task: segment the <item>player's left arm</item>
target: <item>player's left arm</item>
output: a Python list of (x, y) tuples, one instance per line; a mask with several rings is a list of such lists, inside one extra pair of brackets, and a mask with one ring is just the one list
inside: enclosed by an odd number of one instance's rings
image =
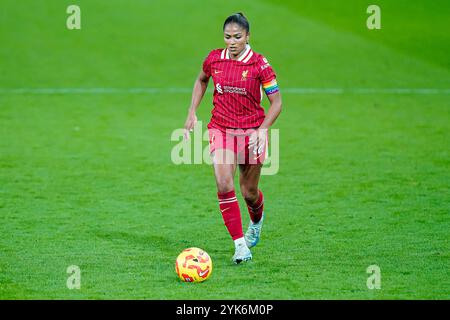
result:
[(281, 112), (282, 106), (282, 101), (275, 73), (271, 66), (265, 57), (261, 56), (259, 62), (258, 68), (259, 72), (259, 77), (262, 86), (269, 100), (270, 106), (263, 122), (257, 130), (250, 137), (249, 144), (249, 148), (253, 148), (253, 153), (261, 153), (266, 143), (267, 131), (273, 124)]
[(270, 102), (270, 106), (268, 111), (267, 112), (265, 119), (259, 128), (260, 129), (269, 129), (271, 125), (275, 122), (281, 112), (282, 108), (282, 102), (281, 95), (279, 91), (276, 92), (267, 96)]
[(259, 128), (250, 136), (249, 143), (249, 149), (253, 149), (253, 154), (261, 153), (266, 143), (267, 131), (270, 127), (275, 121), (281, 112), (282, 108), (282, 102), (281, 95), (279, 91), (268, 95), (267, 96), (270, 102), (270, 106), (265, 118), (263, 122)]

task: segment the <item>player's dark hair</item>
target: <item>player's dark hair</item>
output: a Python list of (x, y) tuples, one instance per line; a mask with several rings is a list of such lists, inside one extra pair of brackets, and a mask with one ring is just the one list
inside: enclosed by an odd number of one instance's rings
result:
[(227, 25), (231, 23), (235, 23), (237, 24), (248, 32), (249, 32), (250, 28), (249, 22), (248, 21), (244, 14), (239, 12), (228, 17), (226, 19), (223, 26), (223, 31)]

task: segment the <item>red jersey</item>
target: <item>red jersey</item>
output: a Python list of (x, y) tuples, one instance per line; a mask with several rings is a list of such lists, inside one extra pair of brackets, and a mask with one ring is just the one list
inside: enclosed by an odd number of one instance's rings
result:
[(242, 55), (236, 60), (232, 60), (229, 55), (228, 49), (216, 49), (210, 52), (203, 64), (203, 70), (206, 75), (213, 78), (214, 86), (212, 118), (207, 128), (219, 128), (223, 129), (230, 128), (255, 128), (261, 125), (265, 117), (265, 113), (261, 103), (263, 96), (263, 88), (268, 96), (269, 95), (279, 91), (276, 79), (276, 75), (267, 60), (261, 55), (254, 52), (248, 44)]

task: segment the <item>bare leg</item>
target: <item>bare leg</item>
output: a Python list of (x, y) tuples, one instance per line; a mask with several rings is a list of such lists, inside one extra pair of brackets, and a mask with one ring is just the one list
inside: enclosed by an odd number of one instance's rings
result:
[(261, 172), (262, 164), (239, 164), (240, 174), (240, 188), (242, 195), (248, 204), (252, 205), (256, 203), (259, 197), (259, 193), (258, 186)]
[(236, 170), (236, 165), (235, 156), (233, 152), (229, 150), (225, 149), (218, 149), (212, 153), (214, 172), (216, 181), (217, 189), (219, 193), (224, 193), (229, 191), (234, 190), (234, 178)]

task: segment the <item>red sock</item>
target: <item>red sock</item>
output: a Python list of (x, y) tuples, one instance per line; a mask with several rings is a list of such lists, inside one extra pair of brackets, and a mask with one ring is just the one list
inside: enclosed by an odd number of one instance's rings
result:
[(262, 192), (259, 189), (259, 197), (255, 204), (251, 204), (246, 201), (251, 220), (255, 223), (259, 222), (262, 216), (263, 211), (264, 207), (264, 200)]
[(224, 193), (218, 193), (219, 205), (222, 215), (225, 224), (233, 240), (243, 237), (242, 221), (241, 216), (239, 205), (234, 190)]

